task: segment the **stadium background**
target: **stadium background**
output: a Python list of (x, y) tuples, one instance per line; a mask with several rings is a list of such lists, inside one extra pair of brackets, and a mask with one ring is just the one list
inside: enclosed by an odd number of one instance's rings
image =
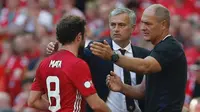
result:
[(188, 79), (186, 91), (185, 108), (185, 112), (189, 107), (193, 108), (199, 101), (199, 110), (200, 112), (200, 99), (195, 100), (190, 106), (191, 99), (195, 97), (200, 97), (200, 0), (0, 0), (0, 111), (5, 110), (9, 110), (6, 112), (36, 112), (38, 111), (28, 107), (26, 103), (31, 84), (35, 74), (35, 71), (39, 63), (45, 56), (46, 45), (51, 41), (56, 41), (55, 30), (56, 24), (60, 18), (64, 15), (72, 14), (80, 16), (87, 20), (87, 43), (92, 40), (96, 40), (105, 38), (109, 38), (108, 15), (111, 10), (116, 7), (127, 7), (135, 11), (137, 18), (137, 26), (132, 35), (132, 44), (143, 47), (148, 49), (152, 49), (152, 44), (144, 42), (139, 30), (139, 23), (143, 10), (150, 5), (155, 3), (159, 3), (167, 7), (171, 13), (171, 20), (170, 33), (182, 43), (186, 54), (188, 65)]

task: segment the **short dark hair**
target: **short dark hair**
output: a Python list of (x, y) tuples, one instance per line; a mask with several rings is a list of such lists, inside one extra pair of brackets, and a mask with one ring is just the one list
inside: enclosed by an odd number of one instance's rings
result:
[(72, 15), (68, 15), (68, 16), (63, 17), (57, 25), (56, 32), (57, 39), (62, 45), (67, 44), (68, 44), (74, 41), (76, 36), (79, 34), (77, 33), (81, 33), (84, 39), (85, 25), (86, 24), (85, 20), (80, 17)]

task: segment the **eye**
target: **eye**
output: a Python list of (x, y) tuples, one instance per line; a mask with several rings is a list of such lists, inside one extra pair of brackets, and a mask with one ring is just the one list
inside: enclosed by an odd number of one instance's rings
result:
[(150, 23), (149, 22), (145, 22), (146, 25), (150, 25)]
[(142, 21), (142, 22), (144, 25), (148, 25), (148, 26), (152, 24), (150, 22), (146, 22)]
[(119, 26), (122, 27), (126, 26), (126, 24), (122, 23), (120, 23)]
[(112, 26), (112, 27), (116, 25), (115, 23), (111, 23), (110, 26)]

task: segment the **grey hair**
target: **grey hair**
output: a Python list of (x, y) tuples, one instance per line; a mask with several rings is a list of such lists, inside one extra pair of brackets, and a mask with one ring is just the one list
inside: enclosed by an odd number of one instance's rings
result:
[(136, 16), (134, 11), (127, 8), (116, 8), (110, 12), (109, 17), (109, 21), (111, 17), (114, 16), (125, 13), (129, 14), (128, 15), (130, 20), (130, 24), (133, 25), (137, 24), (136, 23)]
[(150, 6), (150, 8), (154, 8), (155, 12), (155, 16), (157, 16), (159, 21), (162, 22), (160, 21), (166, 20), (169, 28), (170, 24), (170, 13), (168, 9), (167, 8), (160, 4), (154, 4)]

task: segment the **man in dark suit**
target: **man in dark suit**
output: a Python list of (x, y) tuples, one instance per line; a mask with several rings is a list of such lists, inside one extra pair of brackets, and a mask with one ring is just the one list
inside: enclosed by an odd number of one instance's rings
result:
[[(93, 42), (90, 48), (92, 53), (108, 61), (109, 60), (122, 67), (127, 69), (131, 71), (143, 73), (145, 74), (145, 79), (141, 84), (136, 86), (132, 86), (122, 83), (119, 76), (112, 72), (107, 77), (107, 85), (112, 91), (119, 92), (128, 96), (136, 99), (142, 97), (140, 96), (145, 96), (145, 112), (181, 112), (184, 103), (185, 95), (185, 91), (187, 76), (187, 63), (184, 51), (182, 46), (174, 37), (169, 34), (170, 20), (170, 14), (169, 10), (165, 7), (159, 4), (153, 4), (144, 10), (141, 20), (141, 26), (140, 28), (143, 35), (144, 40), (149, 41), (154, 45), (154, 47), (149, 55), (143, 59), (139, 58), (125, 56), (114, 53), (112, 49), (109, 44), (105, 40), (103, 43), (97, 42)], [(113, 57), (117, 57), (113, 61)]]
[[(118, 73), (120, 78), (122, 79), (124, 83), (131, 85), (133, 85), (140, 84), (143, 78), (143, 75), (136, 75), (140, 73), (138, 73), (130, 72), (124, 69), (109, 61), (106, 61), (92, 54), (90, 50), (90, 44), (85, 48), (83, 58), (88, 64), (90, 68), (93, 82), (99, 96), (106, 102), (110, 109), (114, 112), (141, 112), (143, 109), (143, 101), (138, 101), (124, 96), (123, 94), (115, 92), (109, 90), (106, 84), (106, 78), (110, 71), (114, 71)], [(114, 51), (117, 53), (125, 55), (131, 57), (135, 57), (142, 58), (146, 57), (149, 53), (149, 51), (145, 49), (131, 45), (131, 35), (134, 29), (135, 29), (136, 17), (135, 12), (126, 8), (117, 8), (112, 11), (111, 12), (109, 16), (109, 22), (111, 38), (110, 38), (106, 40)], [(54, 43), (49, 43), (48, 48), (49, 49), (51, 53), (54, 49), (55, 45)], [(90, 108), (87, 108), (87, 112), (91, 112)]]

